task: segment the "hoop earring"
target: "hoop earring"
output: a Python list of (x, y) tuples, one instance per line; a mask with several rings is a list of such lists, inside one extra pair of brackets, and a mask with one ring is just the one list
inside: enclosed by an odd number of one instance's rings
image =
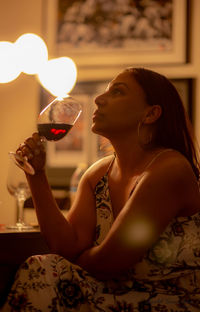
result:
[(142, 122), (139, 122), (138, 125), (137, 129), (137, 133), (139, 144), (140, 144), (144, 147), (146, 147), (150, 145), (152, 141), (152, 133), (150, 133), (148, 137), (145, 138), (144, 136), (142, 140), (141, 133), (140, 129), (141, 131)]

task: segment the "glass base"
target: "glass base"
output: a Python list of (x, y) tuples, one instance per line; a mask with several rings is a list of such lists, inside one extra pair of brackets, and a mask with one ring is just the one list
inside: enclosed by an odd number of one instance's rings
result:
[(34, 175), (35, 173), (35, 171), (33, 167), (29, 164), (27, 159), (22, 157), (17, 154), (13, 152), (9, 152), (9, 154), (12, 159), (16, 165), (27, 173), (31, 175)]
[(17, 222), (19, 223), (17, 223), (14, 225), (9, 225), (5, 227), (8, 229), (22, 231), (33, 230), (34, 228), (33, 226), (23, 223)]

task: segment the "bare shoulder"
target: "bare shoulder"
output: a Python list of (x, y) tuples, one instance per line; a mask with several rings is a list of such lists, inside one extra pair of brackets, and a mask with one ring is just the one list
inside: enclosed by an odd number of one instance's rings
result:
[(174, 150), (170, 150), (162, 154), (158, 159), (154, 161), (152, 165), (149, 169), (149, 172), (151, 172), (151, 174), (159, 175), (162, 177), (168, 178), (166, 177), (173, 178), (175, 182), (176, 181), (181, 179), (183, 181), (190, 182), (191, 184), (192, 180), (196, 184), (197, 181), (194, 173), (190, 163), (189, 162), (182, 154)]
[(113, 155), (109, 155), (97, 161), (88, 168), (84, 176), (85, 179), (87, 179), (93, 189), (94, 189), (99, 180), (105, 175), (114, 158), (114, 156)]
[(176, 151), (168, 151), (170, 152), (163, 153), (152, 165), (146, 175), (147, 181), (148, 181), (156, 186), (158, 193), (165, 189), (167, 194), (177, 200), (177, 203), (180, 203), (180, 207), (183, 207), (179, 210), (178, 214), (183, 215), (189, 215), (196, 212), (200, 210), (200, 195), (198, 186), (197, 179), (189, 162), (183, 155)]

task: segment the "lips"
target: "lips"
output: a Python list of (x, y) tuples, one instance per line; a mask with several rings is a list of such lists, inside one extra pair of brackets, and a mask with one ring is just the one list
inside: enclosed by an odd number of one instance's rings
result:
[(95, 120), (95, 119), (103, 116), (104, 115), (97, 110), (95, 110), (93, 114), (92, 119)]

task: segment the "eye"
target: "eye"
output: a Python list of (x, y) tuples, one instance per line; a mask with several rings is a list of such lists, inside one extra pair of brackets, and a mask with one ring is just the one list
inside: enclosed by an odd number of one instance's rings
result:
[(110, 91), (112, 95), (119, 95), (123, 94), (122, 90), (120, 88), (116, 87), (115, 87), (110, 90)]

